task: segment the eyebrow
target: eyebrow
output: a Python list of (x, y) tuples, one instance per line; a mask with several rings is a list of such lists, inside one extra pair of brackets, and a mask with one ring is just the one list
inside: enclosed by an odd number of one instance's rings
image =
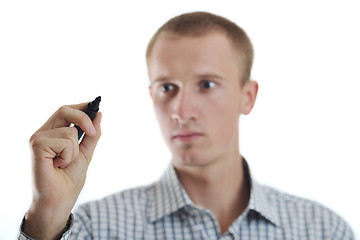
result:
[[(214, 79), (223, 81), (225, 80), (221, 75), (211, 72), (206, 73), (196, 74), (194, 75), (196, 79)], [(150, 86), (156, 83), (166, 82), (169, 81), (169, 77), (167, 77), (163, 75), (162, 75), (158, 77), (153, 81), (151, 81)]]
[(169, 80), (169, 78), (165, 76), (161, 76), (157, 78), (153, 81), (150, 81), (150, 85), (148, 86), (152, 86), (157, 83), (165, 82)]
[(197, 79), (207, 78), (221, 80), (225, 80), (222, 76), (215, 73), (213, 73), (209, 72), (211, 73), (206, 73), (195, 75)]
[(169, 78), (165, 76), (161, 76), (157, 78), (153, 81), (152, 80), (153, 83), (158, 82), (162, 82), (170, 80), (169, 79)]

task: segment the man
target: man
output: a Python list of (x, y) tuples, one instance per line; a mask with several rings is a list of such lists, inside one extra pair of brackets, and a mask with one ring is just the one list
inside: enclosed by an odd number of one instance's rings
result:
[[(251, 43), (245, 32), (235, 24), (221, 17), (207, 13), (197, 12), (176, 16), (158, 30), (149, 44), (146, 55), (150, 82), (149, 90), (164, 139), (172, 153), (172, 163), (159, 181), (149, 186), (128, 190), (82, 206), (76, 211), (75, 217), (70, 213), (84, 184), (87, 168), (100, 135), (101, 112), (92, 122), (81, 110), (84, 104), (61, 107), (30, 139), (33, 152), (34, 191), (32, 204), (24, 219), (19, 238), (26, 239), (26, 235), (38, 239), (124, 239), (353, 239), (351, 229), (341, 218), (322, 205), (282, 193), (256, 183), (251, 177), (246, 160), (239, 153), (239, 117), (250, 113), (255, 103), (259, 83), (250, 80), (253, 52)], [(78, 124), (87, 134), (79, 146), (76, 129), (69, 127), (70, 123)]]

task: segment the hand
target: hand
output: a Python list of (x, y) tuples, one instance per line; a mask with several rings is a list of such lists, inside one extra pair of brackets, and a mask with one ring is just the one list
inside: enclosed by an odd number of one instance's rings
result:
[[(85, 183), (86, 173), (92, 157), (95, 148), (101, 134), (100, 124), (101, 120), (101, 112), (98, 112), (93, 121), (81, 110), (84, 109), (87, 103), (77, 105), (63, 106), (51, 116), (47, 122), (30, 138), (30, 144), (32, 151), (33, 194), (33, 199), (29, 210), (26, 215), (23, 230), (28, 235), (37, 239), (52, 239), (61, 236), (72, 209)], [(77, 129), (69, 126), (72, 122), (77, 125), (86, 133), (80, 145), (78, 143), (78, 136)]]

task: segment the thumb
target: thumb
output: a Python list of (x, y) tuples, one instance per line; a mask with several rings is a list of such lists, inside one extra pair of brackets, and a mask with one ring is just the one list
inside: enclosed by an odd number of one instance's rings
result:
[(92, 158), (94, 150), (101, 135), (101, 129), (100, 122), (101, 124), (102, 113), (100, 112), (98, 112), (93, 120), (93, 124), (94, 126), (96, 131), (96, 135), (95, 136), (91, 136), (85, 135), (82, 140), (79, 147), (79, 151), (82, 152), (86, 159), (88, 163), (89, 164)]

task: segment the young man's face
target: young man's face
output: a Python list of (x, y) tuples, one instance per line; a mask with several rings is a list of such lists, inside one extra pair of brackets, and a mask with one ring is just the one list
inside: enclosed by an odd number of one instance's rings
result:
[(220, 32), (212, 32), (203, 36), (197, 37), (172, 37), (168, 35), (162, 35), (155, 43), (148, 61), (149, 76), (151, 81), (150, 92), (153, 102), (156, 115), (158, 119), (163, 136), (172, 153), (174, 165), (178, 167), (206, 165), (227, 157), (238, 155), (238, 123), (240, 113), (248, 114), (253, 106), (255, 99), (251, 99), (248, 92), (249, 88), (254, 90), (256, 98), (257, 85), (250, 82), (241, 87), (241, 78), (243, 74), (238, 54), (234, 49), (226, 35)]

